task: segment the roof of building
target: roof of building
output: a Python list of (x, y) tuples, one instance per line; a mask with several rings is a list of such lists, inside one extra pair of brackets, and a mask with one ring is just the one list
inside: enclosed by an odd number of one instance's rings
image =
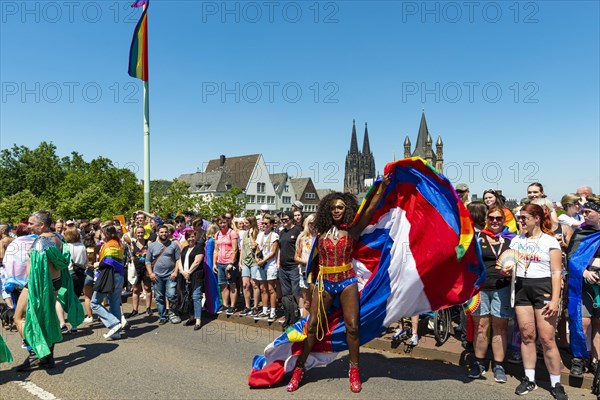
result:
[(192, 193), (203, 192), (225, 192), (236, 186), (231, 176), (229, 176), (225, 171), (212, 171), (210, 172), (200, 172), (181, 175), (178, 179), (188, 184), (189, 188)]
[(246, 189), (255, 167), (260, 157), (260, 154), (255, 154), (251, 155), (247, 155), (234, 157), (228, 157), (222, 156), (218, 159), (214, 159), (209, 161), (204, 173), (222, 170), (232, 178), (234, 186), (238, 187), (242, 189)]
[(334, 193), (335, 191), (331, 189), (317, 189), (317, 194), (319, 198), (319, 199), (323, 199), (325, 196), (331, 193)]
[(306, 188), (308, 184), (311, 180), (311, 178), (290, 178), (289, 181), (291, 184), (293, 188), (297, 198), (299, 198), (303, 195)]
[(284, 184), (288, 179), (288, 174), (286, 173), (276, 173), (272, 174), (269, 174), (272, 183), (276, 193), (279, 195), (282, 193)]

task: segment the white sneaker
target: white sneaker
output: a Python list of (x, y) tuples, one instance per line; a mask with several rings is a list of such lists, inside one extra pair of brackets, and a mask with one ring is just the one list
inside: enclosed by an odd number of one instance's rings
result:
[(93, 321), (93, 317), (85, 317), (83, 321), (83, 323), (88, 324), (92, 323)]
[(106, 339), (113, 337), (115, 334), (119, 334), (118, 333), (121, 328), (121, 324), (119, 323), (117, 323), (117, 324), (110, 328), (108, 332), (102, 336)]
[(408, 345), (413, 346), (417, 346), (419, 342), (419, 337), (417, 335), (413, 335), (409, 341), (408, 340)]

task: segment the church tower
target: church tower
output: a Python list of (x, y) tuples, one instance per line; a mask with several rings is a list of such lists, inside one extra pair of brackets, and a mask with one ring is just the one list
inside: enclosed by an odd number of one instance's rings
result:
[(358, 192), (360, 168), (360, 164), (361, 158), (358, 149), (355, 120), (353, 120), (350, 149), (347, 154), (345, 164), (344, 192), (348, 192), (356, 195)]
[(407, 135), (404, 142), (404, 158), (410, 158), (411, 156), (411, 143), (408, 135)]
[(353, 124), (351, 138), (350, 149), (347, 154), (345, 164), (344, 187), (344, 192), (348, 192), (357, 195), (368, 190), (368, 185), (365, 185), (365, 180), (374, 180), (376, 177), (375, 163), (373, 154), (370, 149), (370, 145), (367, 125), (365, 122), (365, 128), (362, 151), (358, 150), (357, 137), (355, 123), (353, 119)]
[(443, 168), (443, 142), (440, 135), (439, 137), (438, 135), (438, 139), (436, 143), (436, 161), (435, 168), (440, 172), (442, 172)]
[(415, 148), (411, 154), (411, 143), (409, 137), (407, 136), (404, 142), (404, 157), (406, 158), (418, 156), (424, 159), (439, 171), (443, 172), (443, 143), (440, 135), (436, 142), (436, 148), (434, 153), (432, 138), (428, 130), (426, 119), (423, 110), (422, 114)]
[(370, 179), (376, 179), (375, 163), (373, 155), (370, 149), (370, 145), (369, 141), (367, 123), (365, 123), (365, 127), (363, 144), (361, 158), (361, 176), (359, 182), (361, 188), (361, 192), (367, 190), (365, 183), (365, 180)]

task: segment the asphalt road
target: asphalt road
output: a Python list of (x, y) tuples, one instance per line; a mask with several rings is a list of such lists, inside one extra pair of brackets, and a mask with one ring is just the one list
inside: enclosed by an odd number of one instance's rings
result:
[[(21, 348), (18, 334), (2, 330), (2, 334), (13, 354), (16, 363), (0, 365), (0, 399), (170, 399), (264, 399), (268, 398), (325, 399), (499, 399), (522, 398), (513, 394), (518, 381), (512, 377), (507, 384), (497, 384), (488, 370), (485, 379), (473, 381), (466, 378), (465, 368), (434, 361), (413, 359), (395, 354), (364, 349), (361, 355), (363, 391), (353, 395), (349, 390), (347, 374), (348, 359), (345, 352), (331, 365), (308, 371), (299, 390), (291, 394), (286, 393), (287, 375), (280, 386), (268, 389), (248, 389), (247, 378), (253, 356), (262, 352), (263, 348), (279, 334), (281, 330), (261, 328), (217, 320), (209, 321), (199, 332), (181, 324), (158, 326), (155, 317), (137, 316), (131, 320), (131, 328), (121, 340), (108, 341), (101, 336), (106, 330), (98, 323), (85, 327), (76, 334), (65, 335), (63, 342), (56, 346), (56, 369), (23, 373), (14, 372), (13, 367), (27, 356)], [(592, 399), (591, 391), (567, 387), (570, 399)], [(547, 384), (524, 397), (528, 399), (551, 399)]]

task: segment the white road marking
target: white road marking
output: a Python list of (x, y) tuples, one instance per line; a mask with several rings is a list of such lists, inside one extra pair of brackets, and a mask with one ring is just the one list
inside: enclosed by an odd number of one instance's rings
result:
[(42, 400), (60, 400), (56, 396), (44, 390), (32, 382), (28, 381), (18, 381), (17, 384), (30, 393), (35, 396)]

